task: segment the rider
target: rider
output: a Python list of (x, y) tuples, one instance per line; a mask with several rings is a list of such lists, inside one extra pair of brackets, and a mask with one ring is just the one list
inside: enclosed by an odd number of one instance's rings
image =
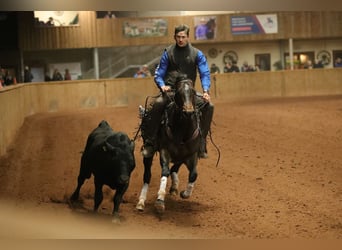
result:
[(152, 157), (156, 149), (157, 139), (157, 135), (164, 110), (169, 101), (169, 100), (164, 93), (171, 91), (176, 80), (175, 78), (179, 73), (184, 74), (195, 83), (197, 72), (198, 69), (203, 91), (203, 95), (202, 95), (196, 99), (196, 105), (201, 108), (201, 121), (202, 139), (201, 148), (198, 156), (202, 158), (207, 158), (206, 141), (206, 137), (209, 131), (213, 113), (213, 106), (210, 102), (210, 97), (209, 93), (210, 85), (210, 73), (207, 61), (205, 55), (199, 50), (191, 45), (189, 41), (189, 27), (186, 25), (178, 25), (174, 31), (174, 37), (176, 44), (171, 45), (164, 50), (158, 66), (155, 72), (154, 80), (157, 86), (163, 94), (156, 99), (150, 111), (148, 111), (149, 116), (144, 118), (142, 124), (143, 125), (142, 134), (144, 141), (142, 152), (144, 157)]

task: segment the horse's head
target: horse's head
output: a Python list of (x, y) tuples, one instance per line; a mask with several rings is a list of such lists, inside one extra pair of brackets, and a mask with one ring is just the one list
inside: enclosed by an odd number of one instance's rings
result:
[(195, 111), (195, 98), (196, 92), (193, 86), (193, 81), (183, 76), (182, 77), (178, 77), (175, 86), (175, 95), (174, 97), (175, 103), (177, 107), (182, 109), (182, 111), (187, 113), (191, 113)]

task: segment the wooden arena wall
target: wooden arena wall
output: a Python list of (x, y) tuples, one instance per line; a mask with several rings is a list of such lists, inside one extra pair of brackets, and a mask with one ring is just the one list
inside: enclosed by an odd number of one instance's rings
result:
[[(7, 148), (14, 139), (18, 130), (23, 124), (25, 117), (39, 113), (90, 109), (108, 107), (119, 107), (143, 105), (147, 96), (159, 94), (152, 78), (120, 78), (118, 79), (86, 80), (19, 84), (0, 89), (0, 156), (6, 153)], [(299, 96), (342, 95), (342, 68), (330, 69), (300, 70), (289, 71), (259, 72), (232, 74), (218, 74), (212, 77), (211, 95), (213, 103), (221, 101), (228, 102), (236, 99), (249, 98), (277, 98)], [(200, 83), (198, 82), (196, 88), (200, 90)], [(138, 116), (134, 112), (133, 116)]]
[(49, 27), (36, 27), (34, 21), (34, 12), (19, 12), (18, 17), (18, 25), (19, 47), (22, 51), (44, 50), (55, 49), (116, 47), (129, 46), (169, 44), (173, 39), (173, 35), (174, 27), (182, 23), (188, 24), (191, 30), (190, 37), (193, 44), (208, 43), (243, 42), (263, 41), (272, 40), (297, 39), (334, 38), (342, 36), (342, 11), (317, 11), (313, 12), (307, 11), (290, 12), (284, 11), (280, 12), (254, 13), (255, 14), (277, 14), (278, 24), (278, 33), (274, 34), (266, 34), (232, 35), (230, 31), (230, 18), (234, 15), (248, 15), (248, 13), (228, 14), (215, 15), (217, 26), (216, 38), (212, 40), (198, 41), (194, 39), (194, 16), (183, 16), (159, 17), (166, 20), (168, 24), (168, 35), (160, 37), (134, 37), (128, 38), (123, 35), (123, 25), (127, 22), (137, 20), (137, 18), (122, 17), (113, 19), (96, 18), (96, 11), (79, 11), (79, 25), (75, 26)]

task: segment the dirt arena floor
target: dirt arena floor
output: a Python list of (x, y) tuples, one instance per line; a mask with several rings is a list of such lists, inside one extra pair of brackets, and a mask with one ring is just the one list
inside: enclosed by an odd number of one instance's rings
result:
[[(103, 118), (116, 130), (124, 131), (133, 139), (140, 121), (136, 107), (127, 107), (38, 114), (27, 117), (8, 153), (0, 158), (0, 210), (0, 238), (115, 238), (130, 239), (134, 238), (171, 239), (342, 239), (342, 96), (324, 97), (281, 98), (224, 102), (216, 101), (212, 135), (213, 142), (220, 148), (220, 160), (217, 168), (218, 152), (212, 143), (208, 144), (209, 158), (199, 160), (199, 174), (192, 197), (186, 201), (177, 196), (166, 196), (166, 212), (160, 219), (153, 207), (159, 185), (160, 171), (158, 156), (154, 159), (153, 175), (145, 211), (140, 213), (135, 208), (142, 185), (143, 160), (140, 154), (141, 138), (136, 140), (136, 168), (132, 174), (129, 188), (125, 196), (126, 203), (121, 205), (121, 224), (112, 224), (111, 218), (113, 190), (104, 187), (104, 200), (97, 214), (92, 213), (93, 201), (93, 179), (88, 180), (81, 190), (82, 208), (72, 209), (68, 204), (68, 198), (75, 188), (81, 154), (88, 135)], [(180, 171), (180, 188), (185, 188), (188, 172), (183, 166)]]

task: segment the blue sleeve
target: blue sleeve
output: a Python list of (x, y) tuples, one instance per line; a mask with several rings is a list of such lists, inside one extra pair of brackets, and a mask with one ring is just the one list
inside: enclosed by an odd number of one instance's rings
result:
[(165, 50), (161, 57), (160, 62), (155, 71), (154, 80), (157, 86), (157, 87), (162, 88), (160, 87), (165, 86), (164, 78), (165, 78), (167, 72), (169, 60), (168, 58), (167, 51)]
[(197, 58), (198, 71), (199, 71), (200, 78), (203, 91), (209, 91), (211, 84), (210, 73), (206, 58), (204, 54), (200, 51), (198, 51)]

